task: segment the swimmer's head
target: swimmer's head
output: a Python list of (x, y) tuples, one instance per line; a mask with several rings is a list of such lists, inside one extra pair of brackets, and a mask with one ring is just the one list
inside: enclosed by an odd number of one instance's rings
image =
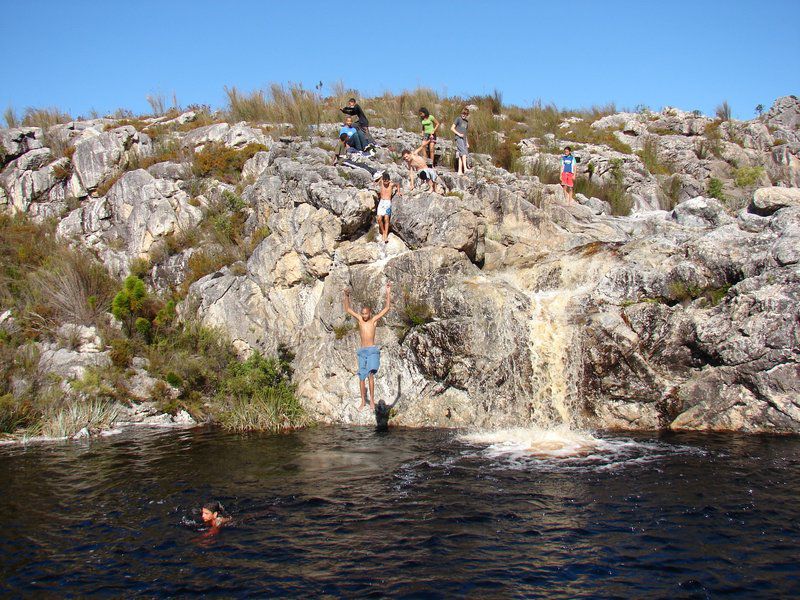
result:
[(210, 502), (204, 505), (201, 512), (203, 521), (209, 523), (207, 522), (212, 522), (224, 512), (224, 508), (221, 503), (214, 501), (216, 502)]
[(363, 307), (361, 310), (360, 315), (363, 321), (369, 321), (372, 315), (372, 313), (371, 308), (367, 307)]
[(389, 182), (390, 181), (390, 177), (389, 173), (384, 172), (382, 176), (382, 180), (385, 182)]

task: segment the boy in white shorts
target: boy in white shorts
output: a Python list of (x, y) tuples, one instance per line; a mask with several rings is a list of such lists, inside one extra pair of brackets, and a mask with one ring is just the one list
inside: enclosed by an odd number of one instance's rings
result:
[(391, 205), (393, 196), (399, 191), (399, 186), (391, 181), (388, 173), (383, 173), (378, 185), (378, 195), (379, 201), (377, 209), (377, 219), (379, 227), (384, 243), (388, 243), (389, 228), (391, 215)]

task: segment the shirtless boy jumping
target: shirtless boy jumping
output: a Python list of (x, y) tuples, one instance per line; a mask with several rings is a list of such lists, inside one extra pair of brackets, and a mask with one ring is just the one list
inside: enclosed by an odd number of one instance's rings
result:
[(391, 283), (386, 284), (386, 302), (384, 307), (380, 312), (373, 316), (370, 307), (362, 307), (359, 315), (350, 306), (350, 291), (347, 287), (344, 291), (344, 308), (345, 312), (356, 319), (358, 323), (361, 341), (361, 348), (357, 351), (358, 365), (358, 374), (360, 382), (361, 402), (359, 410), (363, 409), (366, 405), (366, 389), (365, 380), (369, 377), (370, 409), (375, 410), (374, 385), (374, 375), (380, 367), (380, 350), (375, 344), (375, 334), (378, 321), (389, 312), (391, 300)]
[(379, 227), (384, 243), (388, 243), (389, 227), (389, 223), (391, 215), (391, 206), (394, 195), (399, 192), (399, 186), (391, 181), (389, 174), (384, 172), (380, 180), (378, 186), (378, 194), (379, 202), (377, 208), (377, 219)]

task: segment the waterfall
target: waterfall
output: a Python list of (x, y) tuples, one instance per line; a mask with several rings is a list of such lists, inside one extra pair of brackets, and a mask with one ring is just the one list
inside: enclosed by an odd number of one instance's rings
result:
[(531, 304), (528, 345), (532, 369), (531, 382), (532, 395), (530, 401), (532, 423), (539, 427), (549, 429), (560, 426), (574, 428), (580, 426), (578, 377), (580, 372), (580, 350), (576, 333), (568, 320), (567, 308), (574, 294), (562, 289), (552, 291), (529, 293)]

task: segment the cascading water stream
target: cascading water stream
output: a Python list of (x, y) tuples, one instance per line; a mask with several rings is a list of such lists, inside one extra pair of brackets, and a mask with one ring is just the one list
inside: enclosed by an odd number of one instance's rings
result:
[(524, 454), (553, 457), (576, 456), (594, 451), (603, 442), (582, 429), (579, 381), (582, 365), (579, 333), (572, 317), (577, 298), (588, 291), (602, 276), (608, 266), (605, 261), (591, 257), (585, 260), (566, 259), (558, 261), (559, 286), (543, 291), (529, 291), (530, 283), (535, 277), (506, 273), (502, 274), (503, 280), (524, 291), (530, 300), (530, 317), (527, 341), (531, 365), (530, 392), (527, 401), (530, 407), (530, 421), (519, 427), (472, 432), (461, 437), (465, 441), (486, 447), (488, 452), (494, 454)]

